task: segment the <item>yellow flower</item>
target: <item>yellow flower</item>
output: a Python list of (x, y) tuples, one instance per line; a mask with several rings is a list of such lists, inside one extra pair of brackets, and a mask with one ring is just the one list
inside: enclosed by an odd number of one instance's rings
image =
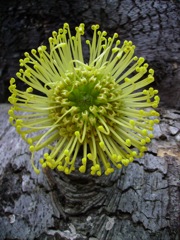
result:
[[(84, 59), (81, 40), (84, 33), (84, 23), (75, 28), (76, 32), (75, 36), (71, 36), (69, 26), (66, 22), (63, 27), (56, 32), (54, 31), (49, 39), (49, 50), (44, 46), (40, 46), (37, 50), (33, 49), (30, 54), (25, 52), (25, 58), (20, 60), (20, 69), (16, 75), (18, 79), (27, 85), (26, 91), (19, 90), (16, 86), (15, 79), (11, 77), (9, 90), (12, 93), (8, 101), (13, 105), (9, 111), (9, 121), (26, 142), (30, 145), (29, 149), (32, 153), (31, 163), (34, 169), (38, 174), (39, 170), (34, 166), (34, 152), (47, 147), (47, 151), (40, 160), (42, 167), (56, 168), (60, 171), (69, 174), (77, 168), (81, 173), (85, 173), (90, 162), (90, 174), (99, 176), (104, 173), (107, 175), (113, 172), (115, 168), (119, 168), (132, 162), (134, 158), (141, 157), (147, 149), (146, 144), (150, 142), (153, 137), (152, 133), (154, 124), (159, 122), (158, 117), (159, 113), (153, 109), (158, 106), (159, 100), (158, 91), (151, 87), (146, 90), (142, 89), (154, 81), (154, 69), (148, 69), (148, 65), (142, 57), (133, 56), (135, 47), (130, 40), (121, 44), (116, 32), (112, 38), (107, 36), (106, 31), (99, 31), (99, 25), (92, 25), (93, 35), (92, 41), (86, 40), (89, 50), (89, 61), (85, 63)], [(78, 161), (77, 155), (81, 147), (82, 151), (82, 159)]]

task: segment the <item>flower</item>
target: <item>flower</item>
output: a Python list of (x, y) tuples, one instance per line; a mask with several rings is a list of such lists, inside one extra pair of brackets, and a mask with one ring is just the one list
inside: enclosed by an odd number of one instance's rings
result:
[[(15, 79), (11, 77), (9, 90), (12, 93), (8, 101), (13, 105), (9, 111), (9, 121), (26, 142), (30, 145), (29, 149), (32, 153), (31, 163), (35, 171), (39, 172), (34, 163), (34, 153), (46, 147), (47, 151), (39, 161), (43, 168), (48, 167), (69, 174), (77, 168), (84, 174), (91, 163), (90, 174), (101, 176), (104, 172), (107, 176), (116, 168), (120, 169), (122, 165), (126, 166), (138, 157), (142, 157), (147, 148), (146, 144), (150, 142), (153, 137), (152, 133), (154, 124), (158, 123), (159, 113), (153, 109), (158, 106), (159, 100), (158, 91), (151, 88), (144, 90), (145, 87), (154, 81), (154, 70), (149, 68), (143, 57), (134, 56), (135, 47), (130, 40), (121, 44), (117, 32), (112, 37), (107, 37), (107, 32), (98, 30), (100, 25), (92, 25), (93, 35), (92, 41), (86, 40), (89, 50), (89, 61), (85, 64), (81, 42), (85, 27), (82, 22), (76, 29), (75, 37), (71, 35), (69, 26), (66, 22), (57, 32), (53, 31), (49, 41), (49, 50), (43, 45), (36, 50), (32, 49), (31, 54), (25, 52), (25, 58), (20, 60), (20, 69), (16, 75), (18, 79), (27, 85), (26, 91), (22, 91), (17, 88)], [(77, 155), (82, 148), (82, 159), (78, 160)]]

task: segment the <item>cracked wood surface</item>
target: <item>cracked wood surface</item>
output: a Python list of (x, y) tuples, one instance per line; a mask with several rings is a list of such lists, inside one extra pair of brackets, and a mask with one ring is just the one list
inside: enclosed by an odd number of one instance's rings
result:
[(101, 24), (101, 29), (107, 31), (110, 36), (116, 31), (119, 35), (122, 42), (125, 39), (133, 41), (136, 46), (136, 55), (145, 57), (150, 66), (155, 69), (155, 75), (156, 83), (161, 95), (161, 104), (173, 108), (180, 108), (180, 100), (179, 96), (180, 88), (180, 17), (180, 1), (176, 0), (154, 0), (148, 1), (134, 0), (70, 0), (66, 1), (62, 0), (7, 0), (0, 0), (0, 86), (1, 102), (7, 102), (9, 81), (19, 69), (19, 59), (23, 57), (23, 53), (48, 42), (47, 39), (51, 36), (51, 32), (60, 28), (64, 22), (68, 22), (72, 30), (81, 22), (85, 22), (87, 30), (87, 38), (92, 38), (92, 31), (90, 31), (90, 26), (95, 23)]
[[(87, 240), (132, 240), (178, 240), (179, 218), (180, 211), (179, 200), (180, 166), (180, 111), (172, 110), (160, 109), (161, 117), (161, 123), (155, 127), (155, 138), (149, 146), (148, 151), (143, 158), (137, 159), (127, 167), (115, 172), (112, 176), (94, 177), (75, 173), (69, 176), (52, 171), (46, 170), (37, 175), (33, 172), (31, 165), (29, 161), (30, 157), (27, 144), (23, 142), (13, 127), (9, 126), (7, 111), (10, 105), (6, 104), (0, 104), (0, 169), (0, 240), (9, 239), (29, 240), (38, 239)], [(39, 152), (37, 159), (43, 152)]]
[[(42, 240), (46, 239), (81, 240), (85, 239), (96, 240), (178, 240), (179, 219), (180, 211), (179, 203), (180, 161), (180, 112), (176, 110), (161, 110), (161, 123), (155, 127), (155, 140), (149, 145), (149, 149), (144, 158), (138, 159), (126, 168), (108, 177), (95, 178), (85, 175), (81, 177), (75, 173), (69, 177), (55, 172), (46, 171), (37, 176), (32, 170), (29, 160), (30, 156), (27, 146), (16, 133), (14, 128), (9, 125), (7, 113), (9, 105), (0, 105), (0, 236), (0, 240), (10, 239), (29, 240), (33, 239)], [(23, 56), (23, 52), (47, 43), (46, 39), (51, 35), (51, 31), (60, 28), (64, 22), (69, 22), (72, 28), (81, 22), (85, 22), (87, 29), (87, 37), (91, 37), (90, 25), (94, 23), (100, 24), (102, 30), (107, 30), (110, 35), (118, 31), (121, 40), (127, 39), (132, 40), (137, 47), (136, 54), (145, 57), (150, 65), (155, 69), (157, 84), (162, 98), (161, 105), (180, 109), (179, 95), (180, 89), (180, 48), (179, 44), (180, 32), (180, 1), (173, 0), (169, 1), (112, 0), (71, 0), (65, 1), (59, 0), (11, 0), (7, 1), (3, 0), (0, 4), (0, 89), (1, 101), (7, 102), (9, 80), (18, 69), (18, 60)]]

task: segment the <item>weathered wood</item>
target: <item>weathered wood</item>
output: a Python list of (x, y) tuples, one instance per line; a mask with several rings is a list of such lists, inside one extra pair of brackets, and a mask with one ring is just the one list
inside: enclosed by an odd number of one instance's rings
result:
[[(7, 113), (8, 105), (0, 105), (0, 236), (0, 240), (10, 239), (29, 240), (33, 239), (98, 240), (140, 240), (178, 240), (178, 236), (180, 208), (179, 204), (180, 160), (180, 112), (176, 110), (161, 110), (162, 122), (155, 128), (156, 139), (149, 145), (149, 149), (144, 158), (135, 160), (129, 167), (117, 172), (109, 177), (91, 177), (87, 175), (82, 176), (75, 174), (68, 176), (54, 172), (46, 171), (37, 176), (32, 170), (29, 160), (30, 156), (27, 145), (20, 138), (13, 127), (9, 126)], [(112, 0), (80, 0), (74, 1), (42, 0), (0, 1), (0, 95), (1, 101), (7, 102), (9, 80), (18, 69), (18, 60), (23, 56), (23, 52), (28, 51), (42, 44), (46, 44), (52, 30), (58, 29), (65, 22), (69, 22), (73, 29), (79, 22), (85, 22), (87, 29), (87, 38), (91, 38), (90, 25), (94, 23), (99, 23), (102, 29), (107, 31), (111, 35), (115, 32), (119, 33), (121, 40), (127, 39), (132, 40), (137, 47), (136, 55), (145, 57), (150, 65), (156, 71), (156, 79), (162, 100), (161, 105), (180, 109), (179, 95), (180, 91), (180, 14), (180, 1), (168, 1)]]
[(85, 22), (88, 31), (86, 37), (91, 39), (92, 35), (90, 28), (91, 24), (96, 23), (100, 24), (102, 30), (107, 30), (109, 35), (118, 32), (121, 40), (132, 40), (137, 47), (136, 51), (136, 55), (145, 57), (148, 62), (155, 70), (156, 82), (162, 99), (161, 104), (174, 108), (180, 108), (179, 96), (180, 88), (180, 17), (180, 1), (172, 0), (171, 1), (159, 0), (144, 1), (138, 0), (135, 1), (131, 0), (70, 0), (66, 1), (62, 0), (7, 0), (0, 0), (0, 86), (1, 102), (7, 102), (9, 78), (15, 75), (19, 68), (19, 59), (23, 57), (23, 53), (37, 47), (42, 44), (47, 44), (47, 40), (50, 36), (52, 31), (62, 27), (64, 22), (69, 22), (72, 29), (81, 22)]
[[(0, 210), (0, 240), (9, 239), (29, 240), (38, 239), (46, 239), (81, 240), (86, 239), (95, 240), (128, 240), (132, 239), (137, 240), (178, 240), (179, 219), (180, 209), (179, 203), (180, 163), (180, 112), (176, 110), (170, 110), (160, 109), (161, 115), (161, 123), (155, 127), (155, 138), (149, 146), (149, 150), (142, 159), (137, 159), (126, 168), (121, 171), (117, 171), (109, 177), (94, 177), (77, 173), (69, 176), (55, 172), (46, 170), (37, 175), (33, 172), (30, 162), (30, 154), (28, 150), (28, 146), (24, 143), (16, 132), (14, 128), (9, 125), (7, 112), (9, 105), (0, 105)], [(37, 160), (42, 153), (40, 152)]]

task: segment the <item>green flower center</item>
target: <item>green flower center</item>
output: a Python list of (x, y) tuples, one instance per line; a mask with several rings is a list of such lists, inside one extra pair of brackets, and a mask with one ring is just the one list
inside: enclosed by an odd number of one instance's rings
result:
[[(99, 69), (91, 68), (85, 65), (83, 67), (74, 69), (74, 72), (68, 72), (63, 76), (63, 80), (54, 87), (51, 92), (50, 99), (51, 104), (54, 108), (50, 112), (50, 116), (52, 117), (53, 121), (58, 122), (59, 128), (59, 133), (63, 136), (68, 136), (70, 137), (77, 131), (82, 134), (84, 127), (84, 123), (86, 123), (86, 135), (88, 139), (95, 130), (95, 128), (101, 125), (104, 123), (112, 125), (106, 116), (118, 116), (118, 110), (121, 102), (113, 99), (120, 94), (121, 90), (115, 82), (112, 77), (108, 75), (104, 75), (103, 69)], [(96, 134), (95, 137), (96, 140)]]
[(94, 88), (98, 80), (96, 78), (95, 81), (91, 82), (90, 78), (86, 77), (83, 76), (82, 78), (73, 89), (68, 98), (68, 99), (74, 106), (78, 107), (80, 112), (84, 112), (85, 110), (89, 110), (89, 107), (98, 104), (97, 98), (100, 92), (99, 90), (95, 90)]

